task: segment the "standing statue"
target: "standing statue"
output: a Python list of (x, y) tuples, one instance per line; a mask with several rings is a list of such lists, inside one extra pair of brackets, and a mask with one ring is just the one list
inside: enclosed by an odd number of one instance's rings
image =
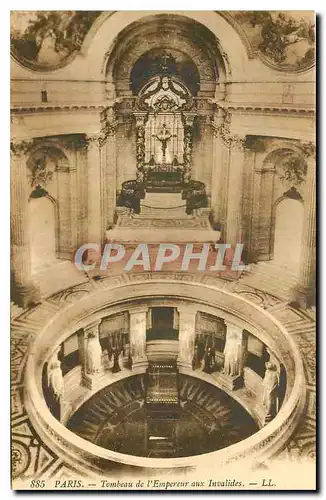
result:
[(214, 371), (215, 359), (215, 354), (212, 348), (211, 347), (207, 347), (205, 351), (204, 360), (204, 367), (203, 371), (207, 373), (212, 373), (213, 369)]
[(89, 333), (86, 351), (86, 373), (92, 375), (100, 372), (102, 368), (102, 351), (100, 343), (97, 335), (93, 333)]
[(61, 368), (61, 362), (57, 358), (57, 353), (49, 363), (48, 368), (48, 387), (49, 389), (47, 402), (49, 407), (52, 414), (56, 419), (60, 421), (61, 417), (61, 403), (63, 399), (64, 395), (64, 380)]
[(235, 377), (241, 375), (242, 367), (242, 344), (241, 340), (237, 334), (232, 332), (226, 336), (226, 341), (224, 351), (224, 373), (228, 376)]
[(194, 348), (194, 353), (192, 363), (192, 369), (195, 370), (199, 368), (200, 368), (201, 364), (200, 352), (199, 351), (198, 345), (195, 345)]
[(119, 354), (120, 354), (118, 349), (116, 349), (114, 353), (114, 359), (112, 371), (114, 373), (121, 371), (121, 369), (119, 363)]
[(276, 365), (270, 362), (265, 363), (266, 370), (263, 382), (263, 403), (266, 409), (265, 423), (267, 423), (275, 417), (278, 412), (279, 402), (279, 378)]
[(53, 393), (54, 398), (59, 401), (63, 398), (64, 392), (64, 381), (62, 372), (61, 367), (61, 362), (57, 359), (52, 361), (49, 365), (48, 384), (51, 389)]

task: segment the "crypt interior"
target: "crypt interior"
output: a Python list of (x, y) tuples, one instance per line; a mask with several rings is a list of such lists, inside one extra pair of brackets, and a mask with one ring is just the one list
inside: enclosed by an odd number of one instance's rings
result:
[[(57, 19), (44, 14), (13, 12), (11, 75), (11, 263), (12, 435), (13, 477), (21, 481), (36, 472), (43, 477), (73, 476), (75, 471), (94, 477), (135, 469), (172, 471), (200, 467), (208, 457), (219, 466), (234, 460), (268, 461), (274, 458), (312, 460), (315, 456), (315, 285), (316, 240), (315, 69), (311, 46), (314, 29), (314, 13), (292, 19), (290, 14), (225, 12), (55, 12)], [(242, 243), (246, 270), (227, 276), (211, 271), (168, 269), (157, 272), (139, 269), (128, 272), (113, 267), (104, 274), (77, 270), (72, 258), (82, 244), (119, 242), (133, 249), (140, 243), (161, 243)], [(274, 53), (266, 33), (274, 26), (280, 50)]]

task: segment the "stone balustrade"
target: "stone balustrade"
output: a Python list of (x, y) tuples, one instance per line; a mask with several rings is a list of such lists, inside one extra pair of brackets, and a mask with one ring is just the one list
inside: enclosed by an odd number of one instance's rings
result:
[[(117, 309), (125, 299), (137, 299), (138, 303), (146, 299), (148, 295), (161, 297), (165, 295), (171, 298), (176, 294), (175, 301), (182, 287), (184, 302), (192, 303), (195, 309), (210, 308), (227, 321), (239, 324), (243, 321), (243, 326), (264, 343), (283, 363), (287, 374), (287, 388), (281, 412), (271, 422), (249, 438), (228, 448), (212, 453), (212, 460), (224, 464), (243, 458), (269, 456), (283, 445), (293, 431), (298, 422), (303, 407), (305, 395), (305, 385), (301, 359), (296, 346), (284, 327), (267, 311), (238, 295), (213, 283), (203, 286), (199, 283), (179, 283), (176, 274), (169, 279), (153, 276), (153, 282), (161, 286), (153, 287), (146, 276), (140, 281), (141, 276), (136, 276), (136, 282), (121, 286), (119, 282), (107, 282), (107, 289), (102, 288), (61, 306), (48, 323), (41, 326), (28, 358), (26, 370), (26, 405), (32, 422), (46, 444), (62, 453), (82, 470), (97, 472), (106, 468), (110, 470), (110, 461), (136, 467), (157, 467), (170, 468), (199, 466), (204, 459), (199, 456), (164, 460), (144, 458), (140, 459), (113, 452), (88, 443), (67, 430), (49, 411), (42, 393), (42, 367), (44, 362), (52, 357), (57, 347), (75, 331), (95, 323), (112, 309)], [(64, 422), (85, 401), (96, 391), (114, 381), (132, 374), (130, 370), (117, 373), (106, 372), (99, 374), (97, 383), (91, 388), (84, 387), (75, 399), (76, 393), (68, 387), (77, 375), (68, 373), (66, 377), (65, 398), (69, 400), (62, 417)], [(208, 374), (201, 371), (192, 371), (188, 366), (181, 366), (179, 371), (186, 370), (193, 376), (203, 378), (228, 392), (243, 405), (240, 389), (231, 391), (219, 380), (220, 374)], [(263, 426), (263, 416), (257, 407), (249, 410)], [(141, 373), (145, 371), (145, 366), (133, 367), (132, 373)], [(249, 380), (247, 367), (244, 371), (245, 384)], [(255, 323), (247, 318), (253, 318), (254, 311)]]

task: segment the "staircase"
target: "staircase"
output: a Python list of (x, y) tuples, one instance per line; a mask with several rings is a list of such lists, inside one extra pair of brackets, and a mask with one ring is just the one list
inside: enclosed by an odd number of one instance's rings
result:
[(181, 193), (146, 193), (146, 197), (141, 203), (141, 211), (138, 217), (144, 218), (157, 219), (164, 219), (168, 218), (177, 219), (186, 219), (189, 217), (186, 213), (186, 202), (182, 198)]
[(162, 362), (158, 363), (152, 362), (146, 372), (146, 386), (145, 405), (147, 417), (147, 456), (151, 457), (162, 458), (172, 457), (176, 456), (177, 448), (176, 422), (180, 416), (180, 410), (178, 388), (178, 371), (176, 362), (164, 363)]
[(178, 381), (178, 371), (176, 363), (172, 361), (168, 364), (162, 362), (158, 363), (152, 362), (146, 372), (146, 390), (145, 403), (149, 411), (153, 412), (157, 411), (167, 413), (173, 413), (179, 408)]

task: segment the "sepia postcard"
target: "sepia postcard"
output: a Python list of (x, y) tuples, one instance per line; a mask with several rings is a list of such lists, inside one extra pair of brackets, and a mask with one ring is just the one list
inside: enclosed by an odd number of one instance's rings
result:
[(316, 296), (316, 197), (315, 42), (316, 20), (314, 11), (29, 11), (11, 11), (11, 472), (13, 490), (180, 491), (316, 490)]

